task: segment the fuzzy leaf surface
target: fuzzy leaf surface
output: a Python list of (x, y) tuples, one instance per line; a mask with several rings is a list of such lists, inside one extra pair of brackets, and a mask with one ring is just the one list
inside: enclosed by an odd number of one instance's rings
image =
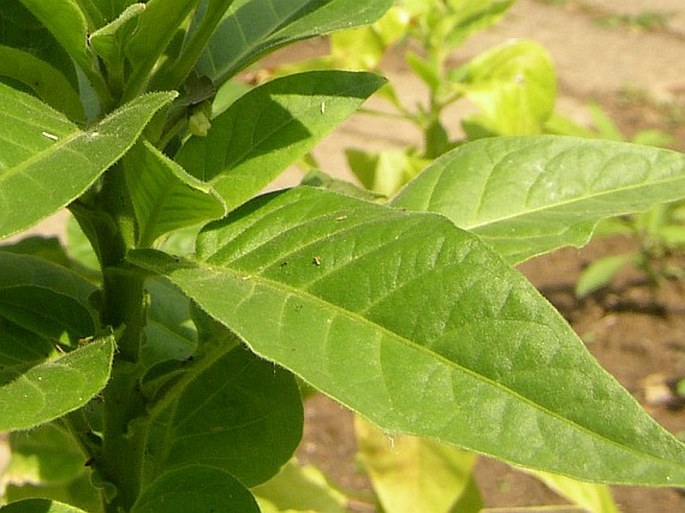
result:
[(199, 73), (210, 77), (215, 83), (220, 84), (254, 61), (277, 48), (296, 41), (321, 35), (337, 30), (370, 23), (379, 18), (391, 5), (391, 0), (379, 0), (371, 2), (359, 0), (235, 0), (218, 26), (197, 66)]
[[(653, 421), (624, 389), (599, 366), (563, 319), (533, 287), (478, 238), (455, 227), (449, 220), (433, 214), (405, 212), (306, 187), (259, 197), (223, 220), (207, 226), (198, 238), (197, 261), (179, 261), (159, 252), (144, 250), (130, 253), (131, 262), (167, 276), (205, 311), (237, 334), (258, 354), (276, 362), (391, 433), (415, 434), (451, 443), (522, 465), (597, 481), (664, 484), (685, 483), (685, 447)], [(575, 451), (585, 455), (583, 459), (567, 457)]]
[(123, 106), (86, 131), (82, 130), (63, 116), (35, 98), (0, 83), (0, 238), (13, 234), (34, 224), (65, 206), (84, 192), (106, 169), (120, 158), (133, 144), (153, 114), (173, 99), (175, 93), (158, 93), (142, 96)]
[(604, 218), (644, 210), (655, 204), (678, 200), (685, 197), (685, 155), (674, 151), (624, 143), (555, 136), (492, 138), (470, 143), (439, 158), (404, 188), (392, 202), (393, 206), (418, 211), (436, 212), (446, 216), (458, 227), (475, 233), (490, 244), (511, 263), (519, 263), (531, 257), (568, 245), (579, 247), (587, 243), (598, 221)]
[(0, 431), (28, 429), (61, 416), (84, 405), (103, 389), (109, 378), (115, 343), (113, 336), (106, 336), (60, 357), (48, 359), (26, 370), (21, 369), (21, 366), (5, 368), (0, 375)]
[(214, 120), (207, 137), (194, 137), (183, 146), (176, 159), (186, 170), (201, 180), (211, 183), (231, 208), (235, 208), (259, 192), (289, 165), (308, 151), (322, 138), (358, 109), (362, 102), (383, 85), (384, 79), (374, 74), (337, 71), (319, 71), (292, 75), (271, 81), (245, 94)]

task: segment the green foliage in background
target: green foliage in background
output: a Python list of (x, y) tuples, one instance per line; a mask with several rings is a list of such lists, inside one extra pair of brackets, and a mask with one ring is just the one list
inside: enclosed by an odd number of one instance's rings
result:
[[(303, 434), (302, 381), (334, 398), (386, 433), (427, 437), (408, 446), (432, 456), (431, 463), (468, 475), (472, 456), (461, 450), (487, 454), (519, 466), (595, 482), (661, 486), (685, 486), (685, 447), (648, 416), (626, 390), (598, 365), (556, 310), (511, 265), (563, 245), (585, 243), (598, 220), (685, 197), (685, 156), (676, 152), (621, 143), (548, 136), (486, 138), (449, 151), (421, 172), (387, 204), (311, 185), (262, 195), (263, 188), (386, 83), (370, 72), (312, 70), (284, 76), (232, 96), (234, 77), (249, 64), (287, 43), (378, 20), (390, 5), (386, 0), (150, 0), (144, 4), (125, 0), (5, 0), (0, 7), (0, 52), (9, 60), (0, 70), (0, 239), (20, 233), (66, 206), (72, 216), (66, 248), (38, 239), (6, 241), (0, 252), (0, 430), (8, 431), (12, 460), (3, 478), (5, 511), (143, 513), (200, 511), (249, 512), (341, 507), (341, 499), (317, 472), (292, 467), (291, 458)], [(546, 104), (494, 92), (486, 86), (512, 74), (495, 52), (468, 68), (446, 94), (468, 95), (485, 107), (515, 100), (533, 118), (547, 111)], [(471, 12), (467, 2), (447, 1), (435, 24), (453, 44), (499, 17), (511, 2), (491, 2)], [(471, 479), (460, 485), (445, 473), (454, 495), (440, 504), (478, 508), (478, 493)], [(429, 133), (424, 157), (429, 159), (453, 146), (426, 110)], [(392, 484), (369, 458), (381, 497), (392, 497)], [(486, 109), (470, 121), (477, 131), (493, 131), (495, 120)], [(378, 435), (360, 423), (367, 456), (378, 450)], [(351, 191), (319, 177), (320, 186)]]

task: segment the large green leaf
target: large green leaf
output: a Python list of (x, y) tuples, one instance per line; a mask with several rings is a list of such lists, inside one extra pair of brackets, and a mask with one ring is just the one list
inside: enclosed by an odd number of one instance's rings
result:
[(20, 365), (3, 368), (0, 373), (0, 431), (28, 429), (63, 415), (84, 405), (103, 389), (109, 378), (115, 343), (113, 336), (107, 336), (89, 343), (83, 347), (56, 358), (48, 359), (26, 370)]
[[(303, 411), (298, 387), (292, 375), (270, 363), (256, 357), (241, 345), (233, 345), (230, 349), (216, 341), (207, 351), (195, 356), (192, 363), (186, 363), (184, 372), (175, 374), (177, 381), (170, 387), (167, 376), (161, 375), (157, 378), (166, 386), (162, 389), (153, 381), (154, 367), (143, 384), (143, 392), (155, 394), (156, 404), (150, 408), (150, 416), (135, 422), (135, 428), (145, 442), (144, 456), (140, 475), (143, 483), (149, 483), (171, 467), (193, 463), (210, 465), (230, 473), (248, 487), (265, 481), (277, 473), (280, 466), (289, 460), (301, 438)], [(156, 395), (160, 390), (164, 397)]]
[(468, 144), (441, 157), (414, 179), (392, 202), (393, 206), (420, 211), (431, 211), (445, 215), (458, 227), (474, 232), (489, 243), (511, 263), (521, 262), (531, 257), (567, 245), (581, 246), (588, 241), (597, 222), (602, 218), (644, 210), (654, 204), (685, 198), (685, 155), (678, 152), (624, 143), (552, 136), (485, 139)]
[(206, 137), (194, 137), (183, 146), (176, 159), (186, 170), (203, 181), (211, 182), (230, 208), (235, 208), (259, 192), (285, 168), (312, 148), (317, 142), (357, 109), (361, 103), (385, 82), (382, 78), (374, 74), (337, 71), (317, 71), (287, 76), (267, 83), (247, 93), (236, 101), (223, 113), (212, 121), (212, 126)]
[(226, 471), (207, 465), (193, 464), (173, 469), (161, 475), (144, 491), (132, 508), (131, 513), (186, 513), (191, 512), (256, 513), (260, 511), (254, 498), (244, 486)]
[(144, 141), (135, 145), (123, 160), (127, 183), (138, 224), (138, 245), (144, 247), (149, 246), (160, 236), (171, 231), (221, 217), (226, 211), (223, 201), (209, 185), (187, 174), (183, 168), (163, 154), (152, 145)]
[(65, 504), (45, 499), (27, 499), (8, 504), (0, 507), (0, 511), (4, 513), (87, 513), (80, 509), (66, 504)]
[(172, 100), (176, 93), (159, 93), (142, 96), (125, 105), (86, 131), (81, 130), (63, 116), (31, 96), (0, 84), (0, 238), (13, 234), (32, 225), (63, 207), (84, 192), (101, 174), (130, 148), (154, 113)]
[[(522, 277), (476, 237), (461, 230), (441, 216), (390, 209), (307, 187), (260, 197), (221, 221), (207, 227), (198, 240), (198, 261), (181, 261), (150, 250), (132, 252), (130, 259), (139, 266), (163, 273), (203, 309), (238, 334), (256, 353), (273, 360), (392, 433), (416, 434), (452, 443), (523, 465), (592, 480), (665, 485), (685, 483), (685, 447), (655, 423), (617, 382), (600, 367), (558, 313)], [(569, 458), (571, 453), (582, 454), (584, 458)]]
[(341, 29), (369, 23), (379, 18), (391, 5), (391, 0), (376, 0), (372, 2), (363, 0), (249, 0), (235, 0), (212, 37), (197, 66), (199, 72), (209, 77), (217, 84), (222, 83), (250, 63), (279, 47), (297, 41)]

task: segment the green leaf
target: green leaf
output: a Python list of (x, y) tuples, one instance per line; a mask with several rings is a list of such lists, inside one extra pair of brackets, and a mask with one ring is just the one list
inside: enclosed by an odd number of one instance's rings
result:
[(93, 49), (103, 61), (108, 71), (110, 84), (114, 83), (119, 90), (123, 90), (124, 72), (124, 50), (125, 43), (135, 28), (136, 19), (145, 9), (145, 4), (135, 2), (110, 23), (93, 32), (89, 37), (89, 42)]
[(231, 474), (247, 486), (253, 486), (267, 480), (277, 473), (281, 465), (290, 459), (301, 438), (303, 411), (298, 387), (292, 375), (255, 356), (240, 345), (228, 346), (216, 342), (205, 352), (198, 355), (186, 365), (184, 374), (171, 387), (167, 386), (150, 410), (149, 416), (138, 421), (136, 427), (145, 443), (143, 464), (140, 474), (142, 483), (149, 483), (171, 467), (193, 463), (211, 465)]
[(318, 513), (344, 513), (348, 511), (346, 507), (347, 498), (331, 484), (323, 473), (312, 465), (300, 465), (297, 460), (293, 459), (282, 468), (280, 473), (267, 482), (252, 489), (265, 513), (270, 508), (275, 511), (292, 511), (303, 512), (314, 511)]
[(145, 327), (145, 338), (141, 350), (141, 362), (148, 366), (159, 362), (171, 360), (184, 361), (188, 360), (196, 349), (198, 338), (196, 329), (191, 320), (190, 301), (174, 287), (161, 278), (149, 279), (146, 283), (146, 289), (150, 297), (147, 321)]
[(33, 97), (0, 84), (0, 239), (27, 228), (60, 209), (79, 196), (110, 166), (120, 158), (133, 144), (153, 114), (172, 100), (176, 93), (159, 93), (142, 96), (120, 108), (86, 131), (81, 130), (61, 115)]
[(66, 77), (58, 70), (48, 63), (37, 58), (28, 52), (5, 46), (0, 46), (0, 75), (12, 78), (21, 82), (32, 89), (35, 94), (52, 107), (65, 114), (71, 119), (77, 121), (82, 121), (85, 116), (80, 101), (80, 97)]
[[(476, 237), (461, 230), (441, 216), (390, 209), (316, 189), (302, 188), (257, 198), (220, 222), (211, 223), (199, 236), (197, 262), (178, 261), (159, 252), (144, 250), (130, 253), (133, 264), (164, 274), (204, 310), (240, 336), (255, 352), (286, 367), (316, 387), (392, 433), (415, 434), (450, 443), (523, 465), (589, 480), (663, 485), (685, 483), (685, 447), (653, 421), (618, 383), (600, 367), (555, 309), (522, 277)], [(568, 458), (571, 452), (583, 453), (584, 458)]]
[(84, 405), (103, 389), (109, 378), (115, 344), (113, 336), (106, 336), (89, 343), (83, 347), (56, 358), (49, 359), (26, 370), (20, 366), (2, 368), (0, 375), (0, 431), (28, 429), (61, 416)]
[(348, 165), (354, 174), (366, 188), (384, 196), (389, 197), (396, 193), (399, 189), (418, 174), (422, 167), (426, 165), (429, 161), (414, 157), (404, 150), (387, 150), (377, 153), (369, 153), (361, 150), (347, 149), (345, 153)]
[(126, 90), (124, 98), (129, 100), (134, 98), (146, 89), (150, 75), (158, 61), (184, 21), (196, 6), (199, 0), (149, 0), (145, 5), (145, 9), (138, 17), (138, 26), (126, 45), (125, 54), (131, 64), (132, 70), (126, 85)]
[(319, 36), (333, 31), (374, 22), (391, 6), (391, 0), (378, 0), (371, 2), (364, 0), (282, 0), (275, 2), (269, 0), (235, 0), (209, 42), (206, 50), (198, 63), (198, 72), (211, 78), (215, 84), (220, 84), (257, 59), (279, 47), (304, 39)]
[[(25, 484), (21, 486), (9, 485), (6, 489), (5, 497), (8, 503), (30, 499), (40, 499), (53, 501), (53, 504), (58, 503), (63, 504), (75, 509), (67, 510), (71, 513), (82, 510), (89, 513), (102, 512), (100, 492), (90, 484), (91, 473), (83, 464), (83, 458), (80, 466), (87, 469), (75, 479), (69, 483), (50, 485)], [(44, 513), (46, 509), (41, 509), (39, 513)], [(21, 509), (22, 513), (27, 510)]]
[[(67, 345), (70, 340), (74, 346), (79, 339), (93, 334), (97, 328), (97, 315), (89, 305), (89, 297), (97, 290), (94, 286), (74, 273), (60, 266), (36, 257), (5, 252), (0, 252), (0, 320), (5, 319), (32, 334), (30, 338), (43, 338), (58, 341), (65, 333), (69, 338), (61, 341)], [(16, 354), (6, 360), (3, 354), (12, 355), (16, 349), (0, 340), (0, 363), (6, 363), (15, 359)]]
[(435, 513), (450, 513), (452, 506), (460, 497), (469, 483), (471, 471), (477, 455), (435, 442), (415, 437), (386, 435), (370, 424), (357, 417), (355, 424), (360, 459), (368, 471), (375, 491), (385, 511), (396, 513), (414, 513), (420, 511)]
[(24, 5), (51, 33), (87, 76), (99, 93), (105, 94), (107, 87), (103, 77), (100, 73), (97, 64), (96, 56), (88, 44), (88, 37), (89, 27), (85, 16), (76, 0), (52, 0), (48, 2), (41, 0), (20, 0)]
[(621, 255), (613, 255), (596, 259), (591, 262), (582, 272), (576, 283), (575, 290), (575, 295), (580, 298), (584, 297), (601, 288), (609, 284), (626, 264), (630, 262), (636, 262), (640, 255), (630, 254), (623, 254)]
[(22, 50), (47, 63), (59, 70), (69, 81), (74, 89), (78, 89), (78, 82), (73, 61), (63, 48), (49, 31), (24, 6), (20, 0), (3, 0), (0, 4), (0, 44)]
[(274, 80), (252, 90), (235, 101), (227, 110), (212, 121), (212, 126), (206, 137), (193, 137), (183, 147), (175, 158), (189, 173), (206, 182), (210, 182), (224, 199), (231, 210), (259, 192), (290, 164), (310, 150), (317, 142), (357, 109), (361, 103), (384, 83), (384, 79), (374, 74), (336, 71), (319, 71), (292, 75)]
[(154, 90), (163, 90), (176, 89), (188, 76), (206, 47), (211, 37), (227, 10), (234, 0), (202, 0), (198, 5), (184, 41), (176, 59), (170, 59), (156, 71), (151, 83)]
[(553, 112), (556, 94), (556, 78), (553, 64), (547, 50), (535, 41), (517, 40), (490, 49), (476, 57), (458, 71), (461, 79), (456, 88), (480, 108), (480, 113), (465, 120), (465, 126), (476, 124), (495, 135), (520, 135), (541, 133), (545, 122)]
[(589, 513), (619, 513), (619, 510), (612, 497), (610, 489), (605, 485), (591, 483), (581, 482), (565, 477), (543, 472), (529, 472), (543, 482), (557, 493)]
[(144, 247), (150, 246), (159, 237), (171, 231), (221, 217), (225, 214), (226, 210), (223, 201), (211, 187), (190, 175), (180, 166), (163, 154), (148, 142), (142, 141), (135, 145), (123, 159), (127, 184), (138, 225), (138, 245)]
[(672, 151), (623, 143), (553, 136), (488, 139), (467, 144), (443, 156), (426, 169), (393, 199), (393, 206), (412, 210), (437, 212), (449, 218), (456, 226), (473, 232), (489, 243), (511, 263), (519, 263), (533, 256), (571, 245), (579, 247), (587, 243), (597, 222), (603, 218), (644, 210), (657, 203), (672, 201), (685, 197), (685, 155)]
[(27, 482), (44, 486), (65, 484), (75, 479), (87, 469), (84, 465), (86, 458), (73, 437), (68, 431), (56, 423), (48, 423), (27, 431), (14, 432), (10, 434), (10, 446), (12, 455), (7, 473), (11, 482), (16, 483), (23, 483)]
[(173, 469), (161, 475), (147, 488), (143, 492), (132, 508), (131, 513), (187, 513), (191, 511), (197, 512), (246, 513), (260, 513), (254, 498), (244, 486), (226, 471), (207, 465), (188, 465), (179, 468)]
[(4, 513), (87, 513), (80, 509), (66, 504), (65, 504), (45, 499), (28, 499), (4, 505), (0, 507), (0, 511)]

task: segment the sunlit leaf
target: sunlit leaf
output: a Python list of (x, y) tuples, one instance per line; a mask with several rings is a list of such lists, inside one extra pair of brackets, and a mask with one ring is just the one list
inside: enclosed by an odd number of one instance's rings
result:
[(624, 143), (552, 136), (499, 138), (473, 142), (449, 153), (437, 160), (402, 190), (392, 202), (394, 206), (412, 210), (437, 212), (446, 216), (457, 226), (473, 232), (489, 243), (510, 262), (516, 263), (563, 246), (581, 246), (587, 243), (597, 222), (603, 218), (644, 210), (655, 204), (677, 200), (685, 197), (685, 155), (678, 152)]
[(172, 100), (175, 93), (159, 93), (142, 96), (125, 105), (86, 131), (80, 129), (60, 114), (33, 97), (0, 83), (0, 238), (10, 235), (28, 227), (62, 208), (85, 191), (101, 174), (130, 148), (154, 113)]
[[(649, 484), (685, 483), (685, 447), (653, 421), (624, 389), (600, 367), (568, 325), (536, 290), (477, 237), (459, 229), (442, 216), (396, 210), (315, 189), (302, 188), (258, 198), (200, 233), (197, 261), (181, 261), (147, 249), (130, 254), (133, 263), (164, 274), (204, 310), (239, 335), (257, 353), (282, 365), (391, 433), (417, 434), (492, 455), (511, 462), (590, 480)], [(582, 453), (585, 458), (567, 458), (572, 451)]]

